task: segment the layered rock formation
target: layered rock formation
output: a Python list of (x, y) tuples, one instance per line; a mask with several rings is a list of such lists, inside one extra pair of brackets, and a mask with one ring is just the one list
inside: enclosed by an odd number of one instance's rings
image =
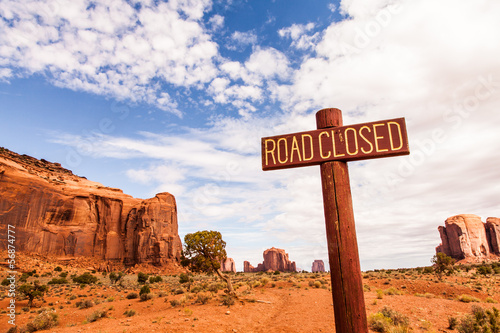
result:
[(437, 253), (442, 252), (449, 256), (459, 260), (470, 258), (475, 258), (482, 259), (500, 255), (500, 219), (492, 217), (487, 218), (486, 223), (482, 222), (479, 216), (471, 214), (462, 214), (448, 218), (445, 222), (445, 226), (439, 226), (438, 228), (442, 242), (436, 249)]
[(325, 268), (323, 260), (314, 260), (311, 271), (314, 273), (321, 272), (325, 272)]
[[(36, 159), (29, 156), (16, 154), (0, 147), (0, 219), (3, 225), (15, 225), (17, 250), (65, 258), (72, 257), (92, 257), (113, 262), (121, 262), (128, 265), (144, 263), (159, 265), (179, 261), (182, 245), (178, 234), (176, 199), (169, 193), (159, 193), (153, 198), (144, 200), (134, 198), (117, 189), (109, 188), (75, 175), (70, 171), (62, 168), (60, 164)], [(5, 237), (6, 229), (2, 228), (0, 237)], [(5, 248), (7, 242), (1, 242), (0, 247)]]
[(221, 271), (224, 272), (232, 272), (236, 273), (236, 268), (234, 260), (231, 258), (226, 258), (226, 260), (222, 261), (221, 262)]
[(253, 267), (248, 261), (244, 261), (244, 272), (250, 272), (271, 271), (292, 272), (296, 272), (296, 266), (295, 262), (290, 261), (287, 253), (282, 249), (278, 249), (273, 247), (273, 248), (265, 250), (263, 254), (264, 259), (263, 263), (257, 265), (257, 267)]

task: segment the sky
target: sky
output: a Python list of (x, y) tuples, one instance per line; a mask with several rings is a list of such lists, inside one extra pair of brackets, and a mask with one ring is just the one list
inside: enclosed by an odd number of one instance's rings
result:
[(437, 228), (451, 215), (476, 214), (483, 218), (500, 216), (500, 19), (500, 2), (493, 0), (464, 1), (350, 0), (335, 1), (315, 0), (177, 0), (173, 1), (125, 0), (0, 0), (0, 145), (16, 152), (60, 163), (74, 173), (139, 198), (149, 198), (160, 192), (171, 192), (177, 199), (180, 236), (200, 230), (220, 230), (238, 270), (242, 270), (245, 259), (255, 266), (262, 261), (262, 251), (272, 247), (283, 248), (300, 269), (309, 270), (314, 259), (328, 262), (319, 166), (269, 171), (261, 170), (260, 138), (316, 129), (315, 113), (322, 108), (341, 108), (344, 125), (405, 117), (410, 148), (408, 156), (348, 162), (360, 259), (362, 270), (428, 266), (440, 240)]

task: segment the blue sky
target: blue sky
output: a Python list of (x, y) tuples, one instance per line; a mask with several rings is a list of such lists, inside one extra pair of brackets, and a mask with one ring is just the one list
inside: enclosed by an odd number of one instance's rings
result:
[(483, 218), (500, 215), (499, 190), (500, 62), (500, 45), (498, 41), (500, 4), (494, 0), (462, 1), (348, 0), (344, 1), (286, 0), (264, 1), (217, 0), (137, 1), (3, 0), (0, 5), (0, 145), (19, 153), (62, 163), (76, 174), (144, 199), (164, 190), (177, 196), (180, 235), (204, 229), (221, 230), (229, 253), (241, 270), (245, 259), (255, 265), (262, 261), (262, 251), (273, 246), (285, 249), (298, 266), (309, 271), (314, 259), (327, 260), (319, 167), (262, 172), (260, 162), (260, 137), (315, 129), (314, 112), (331, 106), (342, 109), (345, 124), (406, 117), (411, 155), (349, 164), (362, 269), (426, 266), (440, 241), (437, 229), (448, 217), (462, 213), (477, 214)]

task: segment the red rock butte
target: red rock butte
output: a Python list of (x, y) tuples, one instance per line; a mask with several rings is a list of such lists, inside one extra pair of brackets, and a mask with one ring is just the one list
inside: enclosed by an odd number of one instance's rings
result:
[[(0, 218), (3, 225), (15, 225), (17, 250), (61, 258), (90, 257), (130, 265), (146, 263), (159, 266), (179, 262), (182, 246), (178, 233), (177, 210), (174, 196), (168, 193), (159, 193), (154, 198), (143, 200), (125, 194), (119, 189), (111, 188), (75, 175), (69, 170), (62, 168), (60, 164), (36, 159), (26, 155), (20, 155), (0, 147)], [(0, 237), (6, 239), (6, 228), (1, 228)], [(7, 242), (1, 242), (0, 248), (6, 248)]]
[(236, 273), (236, 266), (233, 258), (226, 258), (225, 260), (221, 261), (221, 271), (224, 272), (232, 272)]
[(446, 219), (445, 226), (438, 226), (442, 243), (435, 248), (437, 253), (442, 252), (449, 256), (458, 260), (466, 259), (470, 261), (478, 260), (479, 261), (486, 259), (497, 259), (500, 254), (500, 218), (488, 217), (484, 223), (479, 216), (471, 214), (461, 214)]
[(323, 260), (314, 260), (313, 264), (312, 262), (312, 267), (311, 272), (316, 273), (321, 272), (325, 272), (325, 268)]
[(271, 271), (292, 272), (296, 272), (296, 266), (295, 262), (290, 261), (287, 253), (282, 249), (278, 249), (273, 247), (264, 251), (263, 255), (264, 259), (263, 263), (257, 265), (257, 267), (253, 267), (248, 261), (244, 261), (244, 272), (252, 272)]

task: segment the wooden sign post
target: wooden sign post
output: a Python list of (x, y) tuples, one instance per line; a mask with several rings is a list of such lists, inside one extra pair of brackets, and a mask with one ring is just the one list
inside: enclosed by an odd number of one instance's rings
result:
[(343, 126), (341, 110), (332, 108), (319, 110), (316, 114), (317, 130), (277, 136), (262, 138), (262, 165), (264, 171), (320, 164), (327, 239), (335, 319), (336, 333), (367, 333), (368, 329), (354, 218), (348, 170), (346, 161), (368, 159), (409, 154), (408, 142), (404, 118), (394, 119), (348, 126)]

